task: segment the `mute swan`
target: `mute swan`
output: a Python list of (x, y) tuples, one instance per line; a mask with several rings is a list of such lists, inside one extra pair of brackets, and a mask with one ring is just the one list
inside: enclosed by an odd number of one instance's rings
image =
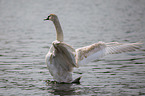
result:
[(92, 61), (98, 59), (103, 56), (110, 54), (114, 54), (124, 52), (133, 51), (139, 48), (141, 43), (130, 43), (124, 44), (116, 42), (107, 43), (101, 42), (96, 43), (88, 46), (76, 49), (74, 49), (69, 45), (63, 42), (63, 32), (57, 16), (54, 14), (50, 14), (45, 20), (51, 20), (53, 23), (56, 29), (56, 41), (53, 41), (49, 51), (46, 56), (45, 60), (50, 73), (53, 77), (54, 80), (59, 83), (66, 83), (79, 82), (79, 81), (81, 77), (80, 77), (73, 81), (72, 76), (72, 72), (74, 67), (79, 67), (80, 62), (81, 63), (84, 63)]

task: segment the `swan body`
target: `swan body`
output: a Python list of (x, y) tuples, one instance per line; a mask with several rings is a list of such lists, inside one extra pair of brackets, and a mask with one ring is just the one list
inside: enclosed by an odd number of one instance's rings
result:
[[(50, 73), (53, 77), (54, 80), (60, 83), (63, 82), (68, 83), (72, 83), (73, 81), (72, 74), (74, 66), (75, 67), (79, 67), (79, 64), (83, 64), (94, 60), (99, 59), (99, 58), (109, 54), (114, 54), (131, 51), (135, 51), (135, 50), (140, 48), (140, 44), (142, 43), (129, 43), (125, 44), (116, 42), (105, 43), (101, 41), (97, 43), (84, 47), (76, 49), (73, 48), (69, 45), (63, 42), (63, 32), (57, 16), (55, 14), (51, 14), (48, 16), (49, 17), (43, 20), (50, 20), (54, 23), (56, 30), (56, 35), (57, 33), (56, 40), (52, 42), (52, 46), (50, 47), (49, 51), (46, 56), (45, 60)], [(78, 78), (77, 80), (79, 80)], [(74, 81), (76, 81), (75, 79)]]
[(55, 81), (59, 82), (63, 82), (70, 83), (72, 82), (72, 75), (73, 67), (77, 67), (75, 60), (75, 50), (70, 46), (62, 42), (58, 41), (55, 41), (51, 44), (53, 44), (50, 49), (47, 55), (46, 56), (46, 63), (49, 70)]

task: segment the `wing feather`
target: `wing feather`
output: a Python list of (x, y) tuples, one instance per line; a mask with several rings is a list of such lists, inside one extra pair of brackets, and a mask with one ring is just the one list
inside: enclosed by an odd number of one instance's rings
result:
[(124, 52), (135, 51), (135, 50), (140, 48), (140, 44), (143, 44), (141, 43), (126, 43), (126, 44), (115, 42), (105, 43), (100, 41), (100, 42), (93, 44), (89, 46), (84, 47), (76, 49), (76, 62), (77, 64), (86, 63), (94, 60), (99, 59), (99, 58), (109, 54), (116, 54)]
[(70, 46), (62, 42), (54, 42), (53, 45), (55, 50), (54, 53), (54, 58), (55, 64), (60, 64), (55, 66), (60, 66), (65, 70), (71, 72), (74, 66), (75, 68), (77, 66), (75, 60), (75, 50)]

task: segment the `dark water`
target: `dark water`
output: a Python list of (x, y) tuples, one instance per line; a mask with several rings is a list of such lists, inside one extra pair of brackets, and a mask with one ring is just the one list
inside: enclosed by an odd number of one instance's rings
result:
[(74, 84), (56, 84), (45, 82), (52, 79), (46, 67), (45, 62), (45, 56), (50, 46), (52, 41), (55, 40), (55, 32), (54, 25), (50, 22), (44, 22), (43, 19), (47, 17), (48, 14), (53, 13), (58, 15), (62, 26), (64, 31), (65, 38), (65, 42), (72, 45), (74, 48), (78, 48), (84, 46), (100, 41), (109, 42), (113, 41), (122, 42), (127, 42), (131, 43), (140, 41), (145, 42), (145, 0), (89, 0), (87, 1), (79, 0), (23, 0), (0, 0), (0, 96), (33, 96), (74, 95), (82, 95), (115, 96), (145, 96), (145, 45), (143, 44), (141, 50), (134, 52), (126, 53), (115, 55), (109, 55), (97, 61), (91, 62), (88, 64), (83, 65), (79, 68), (74, 70), (74, 79), (82, 75), (81, 84), (78, 85)]

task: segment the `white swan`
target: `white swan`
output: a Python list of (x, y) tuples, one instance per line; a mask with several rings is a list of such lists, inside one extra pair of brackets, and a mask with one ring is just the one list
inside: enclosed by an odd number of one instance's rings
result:
[(63, 32), (57, 16), (55, 14), (51, 14), (47, 17), (48, 18), (43, 20), (50, 20), (54, 23), (56, 30), (57, 38), (56, 36), (56, 41), (52, 42), (52, 46), (51, 46), (49, 51), (46, 56), (46, 63), (48, 68), (50, 72), (53, 77), (54, 80), (60, 83), (62, 82), (69, 83), (75, 82), (79, 82), (80, 77), (74, 81), (73, 82), (72, 76), (72, 72), (74, 67), (79, 67), (80, 62), (81, 63), (84, 63), (92, 61), (97, 59), (103, 56), (110, 54), (114, 54), (124, 52), (133, 51), (139, 48), (141, 43), (130, 43), (124, 44), (116, 42), (107, 43), (101, 42), (96, 43), (88, 46), (76, 49), (76, 50), (74, 49), (69, 45), (63, 42)]

